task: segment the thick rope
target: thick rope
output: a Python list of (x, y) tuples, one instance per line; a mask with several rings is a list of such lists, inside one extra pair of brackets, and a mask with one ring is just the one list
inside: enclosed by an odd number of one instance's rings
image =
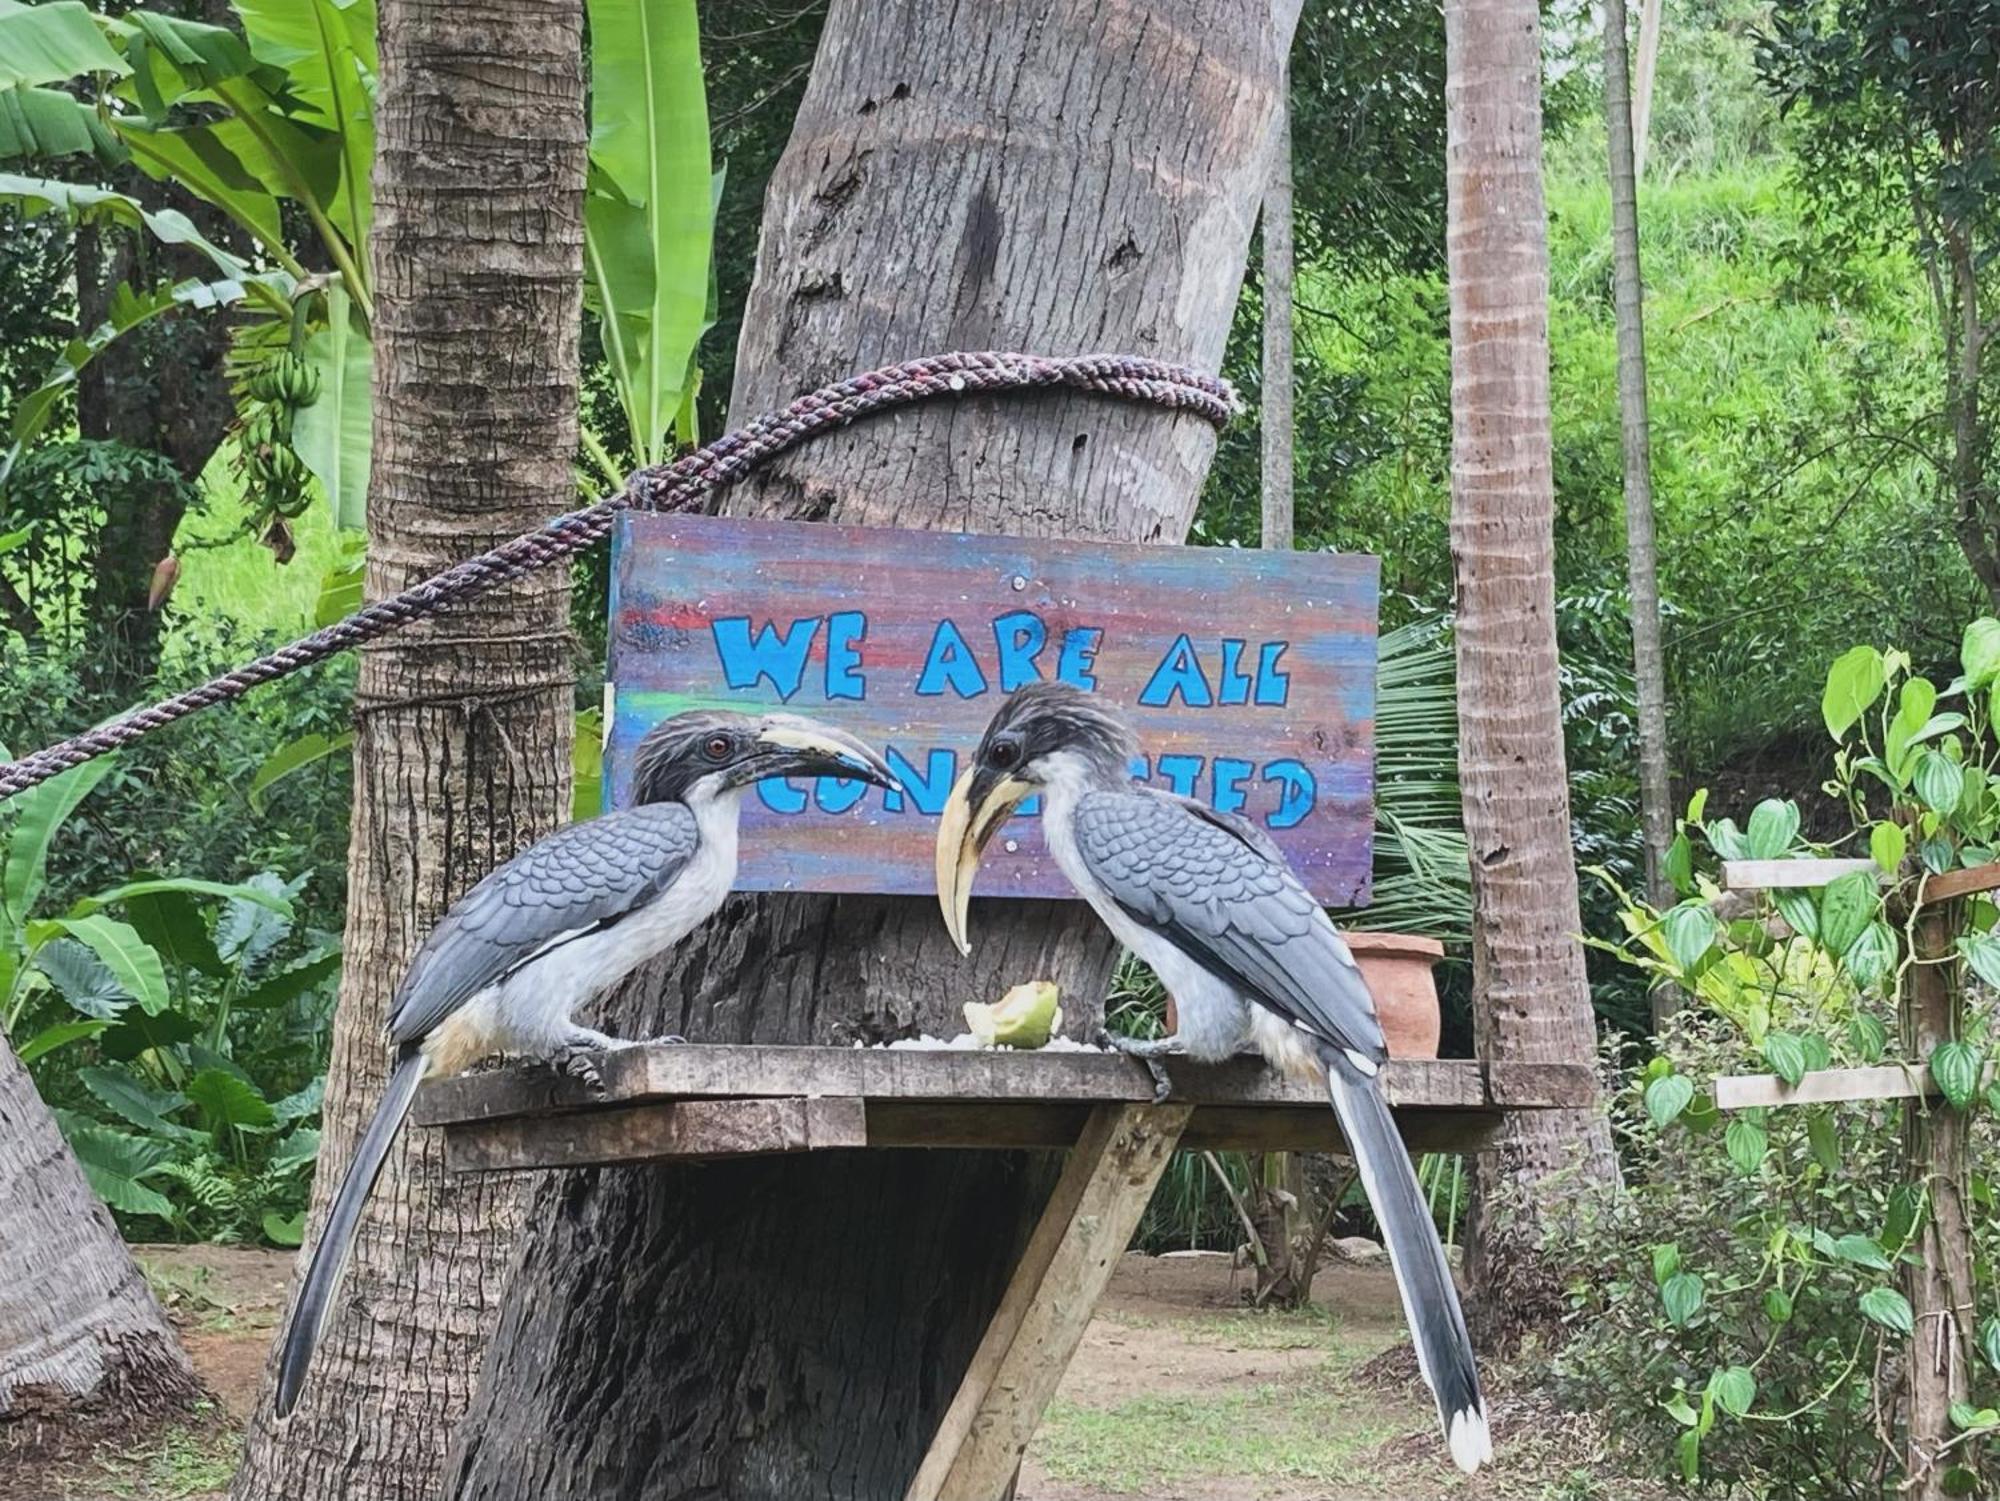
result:
[(468, 597), (578, 553), (610, 534), (617, 513), (628, 508), (670, 513), (691, 511), (705, 494), (736, 481), (812, 436), (887, 410), (946, 396), (1064, 387), (1195, 414), (1220, 428), (1235, 409), (1233, 393), (1222, 380), (1182, 367), (1132, 356), (1102, 355), (1061, 358), (990, 352), (925, 357), (874, 370), (809, 394), (666, 465), (634, 472), (621, 492), (544, 525), (225, 674), (82, 734), (0, 766), (0, 801), (212, 705), (235, 700), (252, 688), (341, 653)]

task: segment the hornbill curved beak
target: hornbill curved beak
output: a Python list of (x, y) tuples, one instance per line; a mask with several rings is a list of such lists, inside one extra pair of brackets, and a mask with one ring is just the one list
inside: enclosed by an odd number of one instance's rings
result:
[(732, 771), (731, 785), (745, 786), (769, 777), (822, 776), (859, 779), (880, 787), (900, 791), (902, 786), (880, 754), (862, 740), (816, 720), (794, 714), (770, 714), (759, 720), (751, 751)]
[(946, 929), (963, 955), (972, 950), (966, 933), (970, 897), (981, 854), (990, 840), (1021, 802), (1038, 790), (1033, 785), (988, 766), (977, 764), (961, 776), (949, 794), (938, 826), (935, 859), (936, 886)]

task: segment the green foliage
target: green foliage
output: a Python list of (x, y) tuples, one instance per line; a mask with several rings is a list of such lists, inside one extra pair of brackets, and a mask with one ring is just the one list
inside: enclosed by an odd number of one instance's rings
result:
[(708, 125), (694, 0), (591, 0), (589, 7), (593, 66), (591, 170), (586, 200), (586, 298), (599, 319), (599, 339), (624, 412), (625, 438), (641, 464), (659, 463), (670, 451), (677, 432), (685, 442), (694, 437), (693, 405), (700, 375), (693, 365), (695, 345), (713, 320), (710, 259), (716, 188), (711, 176)]
[(1807, 186), (1806, 226), (1813, 255), (1801, 275), (1838, 285), (1818, 261), (1840, 268), (1878, 248), (1905, 249), (1922, 266), (1938, 347), (1931, 385), (1943, 398), (1921, 424), (1923, 441), (1942, 456), (1935, 463), (1949, 490), (1959, 541), (1994, 604), (2000, 604), (2000, 515), (1990, 403), (1991, 365), (1987, 355), (2000, 324), (1993, 316), (2000, 277), (2000, 21), (1990, 0), (1775, 0), (1756, 55), (1759, 73), (1790, 119), (1798, 179)]
[[(1761, 1066), (1795, 1087), (1814, 1069), (1881, 1059), (1910, 963), (1897, 927), (1910, 921), (1908, 843), (1919, 840), (1927, 870), (1990, 863), (2000, 831), (2000, 748), (1992, 723), (2000, 674), (2000, 622), (1982, 617), (1963, 634), (1958, 673), (1942, 688), (1915, 671), (1908, 653), (1860, 646), (1834, 659), (1821, 694), (1824, 721), (1838, 744), (1827, 789), (1875, 861), (1810, 892), (1778, 888), (1726, 923), (1715, 917), (1707, 859), (1779, 859), (1825, 851), (1801, 841), (1796, 807), (1770, 799), (1740, 832), (1730, 820), (1703, 821), (1706, 798), (1698, 795), (1681, 824), (1683, 902), (1663, 913), (1626, 903), (1627, 957), (1697, 1000), (1620, 1100), (1632, 1200), (1595, 1209), (1589, 1227), (1556, 1253), (1571, 1260), (1582, 1334), (1564, 1359), (1564, 1378), (1591, 1383), (1631, 1442), (1652, 1446), (1687, 1479), (1757, 1494), (1815, 1494), (1855, 1471), (1846, 1426), (1894, 1406), (1873, 1377), (1891, 1343), (1913, 1337), (1914, 1311), (1894, 1281), (1923, 1216), (1925, 1181), (1908, 1179), (1893, 1125), (1906, 1108), (1972, 1112), (1976, 1186), (1993, 1171), (1999, 1090), (1980, 1092), (1995, 1046), (1990, 1008), (1967, 1008), (1955, 1034), (1908, 1064), (1927, 1068), (1940, 1102), (1738, 1110), (1721, 1127), (1704, 1080)], [(1956, 950), (1980, 979), (2000, 973), (1991, 902), (1974, 901)], [(1980, 1407), (1967, 1406), (1954, 1463), (1972, 1481), (1989, 1464)], [(1986, 1306), (2000, 1240), (1989, 1216), (1976, 1216), (1975, 1277)], [(1633, 1292), (1639, 1254), (1649, 1255), (1659, 1304)], [(1975, 1396), (2000, 1398), (1981, 1371)], [(2000, 1316), (1985, 1309), (2000, 1350)]]
[(18, 1046), (95, 1190), (127, 1221), (162, 1223), (175, 1235), (248, 1240), (285, 1228), (303, 1208), (318, 1144), (319, 1077), (274, 1102), (243, 1064), (270, 1065), (267, 1081), (295, 1077), (300, 1060), (261, 1056), (250, 1046), (281, 1012), (306, 1021), (316, 1036), (338, 971), (338, 954), (321, 944), (292, 964), (282, 958), (294, 930), (296, 889), (265, 873), (235, 887), (196, 879), (146, 878), (71, 903), (60, 916), (36, 916), (49, 846), (89, 794), (116, 765), (108, 758), (67, 772), (16, 799), (8, 831), (4, 915), (0, 915), (0, 1022)]
[[(63, 214), (73, 222), (116, 222), (206, 252), (224, 279), (120, 293), (111, 321), (70, 343), (44, 382), (15, 405), (15, 455), (44, 429), (85, 364), (113, 340), (169, 307), (254, 301), (258, 315), (236, 328), (234, 356), (242, 472), (278, 531), (302, 508), (310, 473), (342, 526), (361, 525), (368, 478), (371, 295), (366, 257), (377, 66), (373, 0), (231, 0), (243, 32), (141, 10), (117, 19), (72, 3), (31, 8), (0, 0), (0, 51), (15, 59), (0, 100), (0, 160), (63, 161), (80, 172), (128, 161), (217, 208), (257, 246), (265, 271), (210, 243), (183, 215), (85, 184), (12, 174), (0, 176), (0, 203)], [(694, 1), (593, 0), (592, 166), (585, 227), (592, 302), (624, 410), (631, 452), (652, 463), (693, 432), (694, 346), (714, 317), (709, 261), (714, 202)], [(287, 235), (286, 211), (311, 226), (310, 252)], [(586, 438), (609, 482), (623, 478), (594, 436)], [(310, 386), (289, 383), (288, 360), (310, 372)], [(309, 278), (304, 262), (324, 258), (334, 273)]]

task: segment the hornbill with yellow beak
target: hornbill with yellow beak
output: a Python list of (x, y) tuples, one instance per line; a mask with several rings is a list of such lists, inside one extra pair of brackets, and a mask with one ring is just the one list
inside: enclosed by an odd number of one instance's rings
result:
[(857, 739), (798, 715), (696, 711), (673, 716), (646, 733), (635, 753), (634, 806), (562, 828), (493, 871), (450, 908), (420, 948), (392, 1002), (386, 1035), (397, 1055), (390, 1079), (327, 1216), (288, 1326), (280, 1361), (275, 1413), (285, 1418), (297, 1402), (316, 1345), (327, 1324), (360, 1214), (420, 1082), (429, 1074), (454, 1074), (497, 1052), (543, 1059), (594, 1082), (592, 1052), (629, 1045), (573, 1022), (571, 1013), (701, 926), (721, 905), (737, 876), (739, 807), (746, 788), (766, 777), (826, 775), (893, 787), (898, 783), (879, 753)]
[(1179, 1034), (1158, 1044), (1120, 1044), (1147, 1057), (1174, 1048), (1200, 1060), (1220, 1061), (1249, 1043), (1282, 1071), (1323, 1079), (1389, 1251), (1422, 1374), (1433, 1392), (1452, 1458), (1467, 1473), (1491, 1457), (1490, 1439), (1469, 1336), (1436, 1226), (1377, 1082), (1387, 1051), (1371, 997), (1348, 948), (1266, 835), (1245, 820), (1133, 781), (1136, 736), (1091, 696), (1063, 683), (1038, 683), (1017, 691), (997, 712), (944, 810), (937, 841), (937, 884), (946, 926), (964, 953), (970, 892), (982, 850), (1020, 802), (1039, 792), (1045, 841), (1059, 868), (1119, 940), (1153, 968), (1178, 1004)]

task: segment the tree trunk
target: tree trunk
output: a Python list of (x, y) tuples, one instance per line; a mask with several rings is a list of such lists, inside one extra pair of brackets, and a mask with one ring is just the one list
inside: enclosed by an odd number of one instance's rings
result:
[(1950, 476), (1956, 509), (1955, 529), (1968, 562), (1996, 610), (2000, 610), (2000, 499), (1987, 475), (1991, 442), (1980, 412), (1984, 346), (1995, 330), (1982, 325), (1978, 268), (1967, 234), (1956, 228), (1947, 228), (1942, 236), (1952, 292), (1942, 312), (1948, 321), (1944, 330), (1947, 360), (1946, 407), (1952, 430)]
[[(223, 364), (229, 341), (229, 317), (218, 312), (177, 309), (116, 340), (84, 369), (78, 381), (78, 428), (84, 438), (113, 441), (166, 456), (186, 483), (143, 491), (128, 485), (91, 542), (90, 581), (82, 609), (90, 646), (85, 656), (89, 680), (108, 702), (122, 703), (152, 678), (158, 664), (162, 618), (148, 598), (154, 566), (169, 553), (195, 485), (233, 420), (234, 407)], [(207, 259), (181, 248), (158, 246), (129, 229), (88, 227), (77, 230), (77, 279), (80, 334), (106, 321), (115, 288), (126, 283), (141, 291), (163, 282), (216, 274)], [(218, 244), (237, 249), (241, 236), (223, 214), (180, 190), (129, 170), (117, 173), (117, 185), (146, 205), (182, 211)]]
[[(1647, 899), (1662, 911), (1676, 899), (1664, 865), (1673, 830), (1666, 734), (1666, 701), (1653, 500), (1639, 234), (1624, 0), (1606, 0), (1604, 75), (1614, 253), (1614, 286), (1629, 586), (1640, 747), (1640, 791)], [(1653, 992), (1656, 1024), (1674, 1009), (1678, 989), (1663, 985)]]
[[(834, 0), (790, 145), (772, 180), (732, 397), (736, 422), (857, 369), (941, 349), (1015, 348), (1054, 353), (1126, 348), (1214, 370), (1220, 362), (1262, 187), (1285, 39), (1256, 0), (960, 6), (948, 18), (922, 0)], [(461, 1432), (449, 1493), (461, 1498), (720, 1497), (881, 1501), (901, 1495), (949, 1402), (1054, 1174), (1046, 1157), (940, 1152), (819, 1154), (704, 1167), (669, 1166), (566, 1173), (542, 1190), (475, 1408)], [(698, 1042), (837, 1042), (962, 1031), (961, 1003), (989, 999), (1026, 975), (1056, 980), (1077, 1033), (1097, 1018), (1114, 947), (1081, 906), (1046, 902), (983, 903), (975, 958), (961, 962), (926, 900), (739, 897), (671, 965), (618, 997), (611, 1025), (629, 1033), (677, 1031)], [(730, 512), (855, 523), (1179, 542), (1215, 442), (1202, 422), (1066, 392), (925, 406), (819, 439), (726, 498)]]
[(1634, 178), (1642, 178), (1650, 148), (1650, 128), (1653, 95), (1663, 28), (1663, 0), (1641, 0), (1637, 89), (1630, 113), (1633, 142)]
[[(1951, 1487), (1950, 1444), (1961, 1435), (1950, 1409), (1968, 1400), (1974, 1342), (1975, 1276), (1971, 1221), (1971, 1134), (1969, 1112), (1940, 1101), (1909, 1100), (1904, 1109), (1905, 1184), (1924, 1196), (1925, 1210), (1902, 1277), (1916, 1325), (1904, 1351), (1905, 1411), (1904, 1481), (1899, 1493), (1916, 1501), (1936, 1501), (1968, 1491)], [(1900, 1017), (1906, 1058), (1926, 1059), (1937, 1046), (1963, 1036), (1963, 1007), (1955, 940), (1964, 920), (1961, 902), (1927, 906), (1918, 915), (1913, 936), (1915, 955)]]
[[(1447, 0), (1448, 245), (1453, 377), (1452, 541), (1458, 588), (1457, 645), (1461, 783), (1474, 889), (1474, 1022), (1480, 1056), (1493, 1060), (1590, 1062), (1596, 1049), (1581, 946), (1577, 879), (1572, 857), (1554, 625), (1553, 496), (1546, 309), (1547, 247), (1541, 177), (1539, 24), (1536, 0)], [(1468, 1272), (1479, 1297), (1474, 1319), (1488, 1339), (1562, 1312), (1562, 1289), (1544, 1274), (1536, 1249), (1539, 1214), (1493, 1215), (1495, 1190), (1538, 1181), (1575, 1160), (1593, 1177), (1616, 1173), (1607, 1124), (1598, 1110), (1526, 1112), (1508, 1117), (1495, 1148), (1479, 1155), (1467, 1228)]]
[(1263, 356), (1260, 416), (1262, 435), (1262, 545), (1267, 549), (1291, 550), (1295, 532), (1294, 479), (1294, 397), (1292, 308), (1294, 288), (1292, 154), (1287, 68), (1282, 78), (1271, 168), (1262, 211), (1263, 275)]
[[(367, 593), (378, 599), (541, 522), (574, 504), (585, 129), (580, 6), (575, 0), (388, 0), (383, 4), (373, 252), (377, 301)], [(308, 1249), (385, 1077), (384, 1010), (409, 956), (448, 904), (488, 870), (567, 819), (574, 713), (565, 570), (548, 569), (421, 622), (364, 651), (359, 679), (345, 962)], [(233, 1494), (240, 1500), (433, 1501), (449, 1435), (469, 1398), (512, 1248), (518, 1185), (510, 1179), (447, 1176), (437, 1134), (409, 1129), (392, 1153), (356, 1243), (344, 1293), (300, 1405), (279, 1434), (270, 1420), (270, 1376)]]
[(7, 1206), (0, 1218), (0, 1424), (26, 1419), (54, 1419), (95, 1408), (119, 1418), (149, 1416), (189, 1404), (200, 1390), (178, 1339), (27, 1073), (0, 1030), (0, 1202)]

